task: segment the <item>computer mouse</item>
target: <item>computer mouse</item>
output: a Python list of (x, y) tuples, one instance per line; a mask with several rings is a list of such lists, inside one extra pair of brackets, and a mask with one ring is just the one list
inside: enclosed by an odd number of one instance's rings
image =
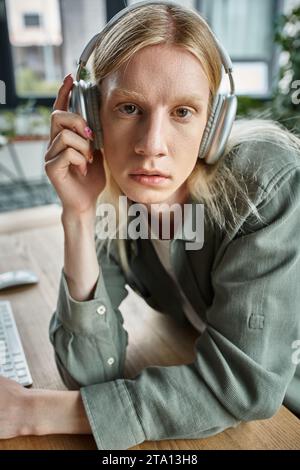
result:
[(0, 275), (0, 290), (23, 285), (34, 284), (38, 283), (38, 278), (36, 274), (32, 271), (23, 269), (25, 270), (17, 270), (5, 272)]

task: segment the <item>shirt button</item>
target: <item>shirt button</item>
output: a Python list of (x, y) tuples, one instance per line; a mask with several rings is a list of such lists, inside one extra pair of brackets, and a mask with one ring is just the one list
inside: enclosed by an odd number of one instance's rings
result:
[(115, 362), (115, 359), (112, 357), (110, 357), (107, 361), (108, 364), (111, 365)]
[(105, 314), (106, 310), (106, 307), (104, 305), (100, 305), (97, 309), (97, 312), (100, 316), (101, 315)]

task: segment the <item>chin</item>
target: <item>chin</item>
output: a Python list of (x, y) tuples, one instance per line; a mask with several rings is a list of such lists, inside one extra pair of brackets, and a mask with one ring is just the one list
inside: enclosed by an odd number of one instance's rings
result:
[(172, 196), (173, 192), (168, 191), (164, 191), (156, 189), (147, 189), (140, 190), (134, 190), (132, 189), (124, 192), (128, 199), (137, 203), (144, 204), (156, 204), (161, 203), (165, 201)]

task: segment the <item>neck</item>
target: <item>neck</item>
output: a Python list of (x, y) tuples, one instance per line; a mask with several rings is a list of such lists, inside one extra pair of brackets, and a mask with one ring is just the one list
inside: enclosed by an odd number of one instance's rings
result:
[[(157, 235), (159, 239), (163, 239), (163, 234), (167, 233), (169, 229), (170, 239), (173, 239), (175, 232), (177, 228), (176, 224), (176, 220), (174, 217), (174, 210), (171, 210), (171, 206), (178, 203), (181, 208), (181, 212), (183, 215), (183, 206), (187, 201), (189, 197), (189, 194), (185, 185), (183, 188), (179, 188), (179, 190), (167, 200), (157, 203), (157, 207), (153, 207), (151, 212), (151, 204), (145, 204), (148, 210), (148, 218), (149, 236), (150, 234), (150, 230), (155, 234), (155, 228), (158, 227), (158, 231)], [(169, 221), (169, 226), (163, 228), (163, 220), (166, 225), (166, 221)], [(167, 205), (167, 208), (161, 207), (160, 208), (160, 204), (164, 204)], [(162, 216), (165, 214), (165, 217)]]

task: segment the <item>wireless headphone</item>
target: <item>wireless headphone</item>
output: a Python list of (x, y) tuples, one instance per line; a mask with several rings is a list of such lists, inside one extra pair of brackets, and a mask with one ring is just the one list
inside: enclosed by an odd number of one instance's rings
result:
[[(230, 82), (230, 93), (226, 95), (221, 94), (218, 92), (214, 99), (211, 112), (206, 125), (199, 148), (198, 158), (203, 159), (208, 164), (214, 164), (223, 155), (227, 141), (231, 131), (236, 114), (237, 106), (237, 100), (232, 72), (232, 63), (230, 57), (221, 45), (213, 32), (210, 30), (221, 57), (222, 63)], [(94, 132), (94, 149), (100, 149), (102, 145), (103, 139), (99, 113), (100, 93), (98, 87), (90, 82), (86, 82), (80, 78), (81, 73), (93, 51), (100, 36), (108, 30), (129, 12), (145, 5), (158, 4), (177, 6), (181, 6), (175, 3), (164, 1), (140, 1), (123, 9), (114, 16), (105, 26), (100, 33), (96, 34), (88, 43), (85, 47), (81, 55), (77, 65), (76, 78), (71, 93), (70, 100), (69, 111), (80, 114), (87, 122), (89, 126)]]

